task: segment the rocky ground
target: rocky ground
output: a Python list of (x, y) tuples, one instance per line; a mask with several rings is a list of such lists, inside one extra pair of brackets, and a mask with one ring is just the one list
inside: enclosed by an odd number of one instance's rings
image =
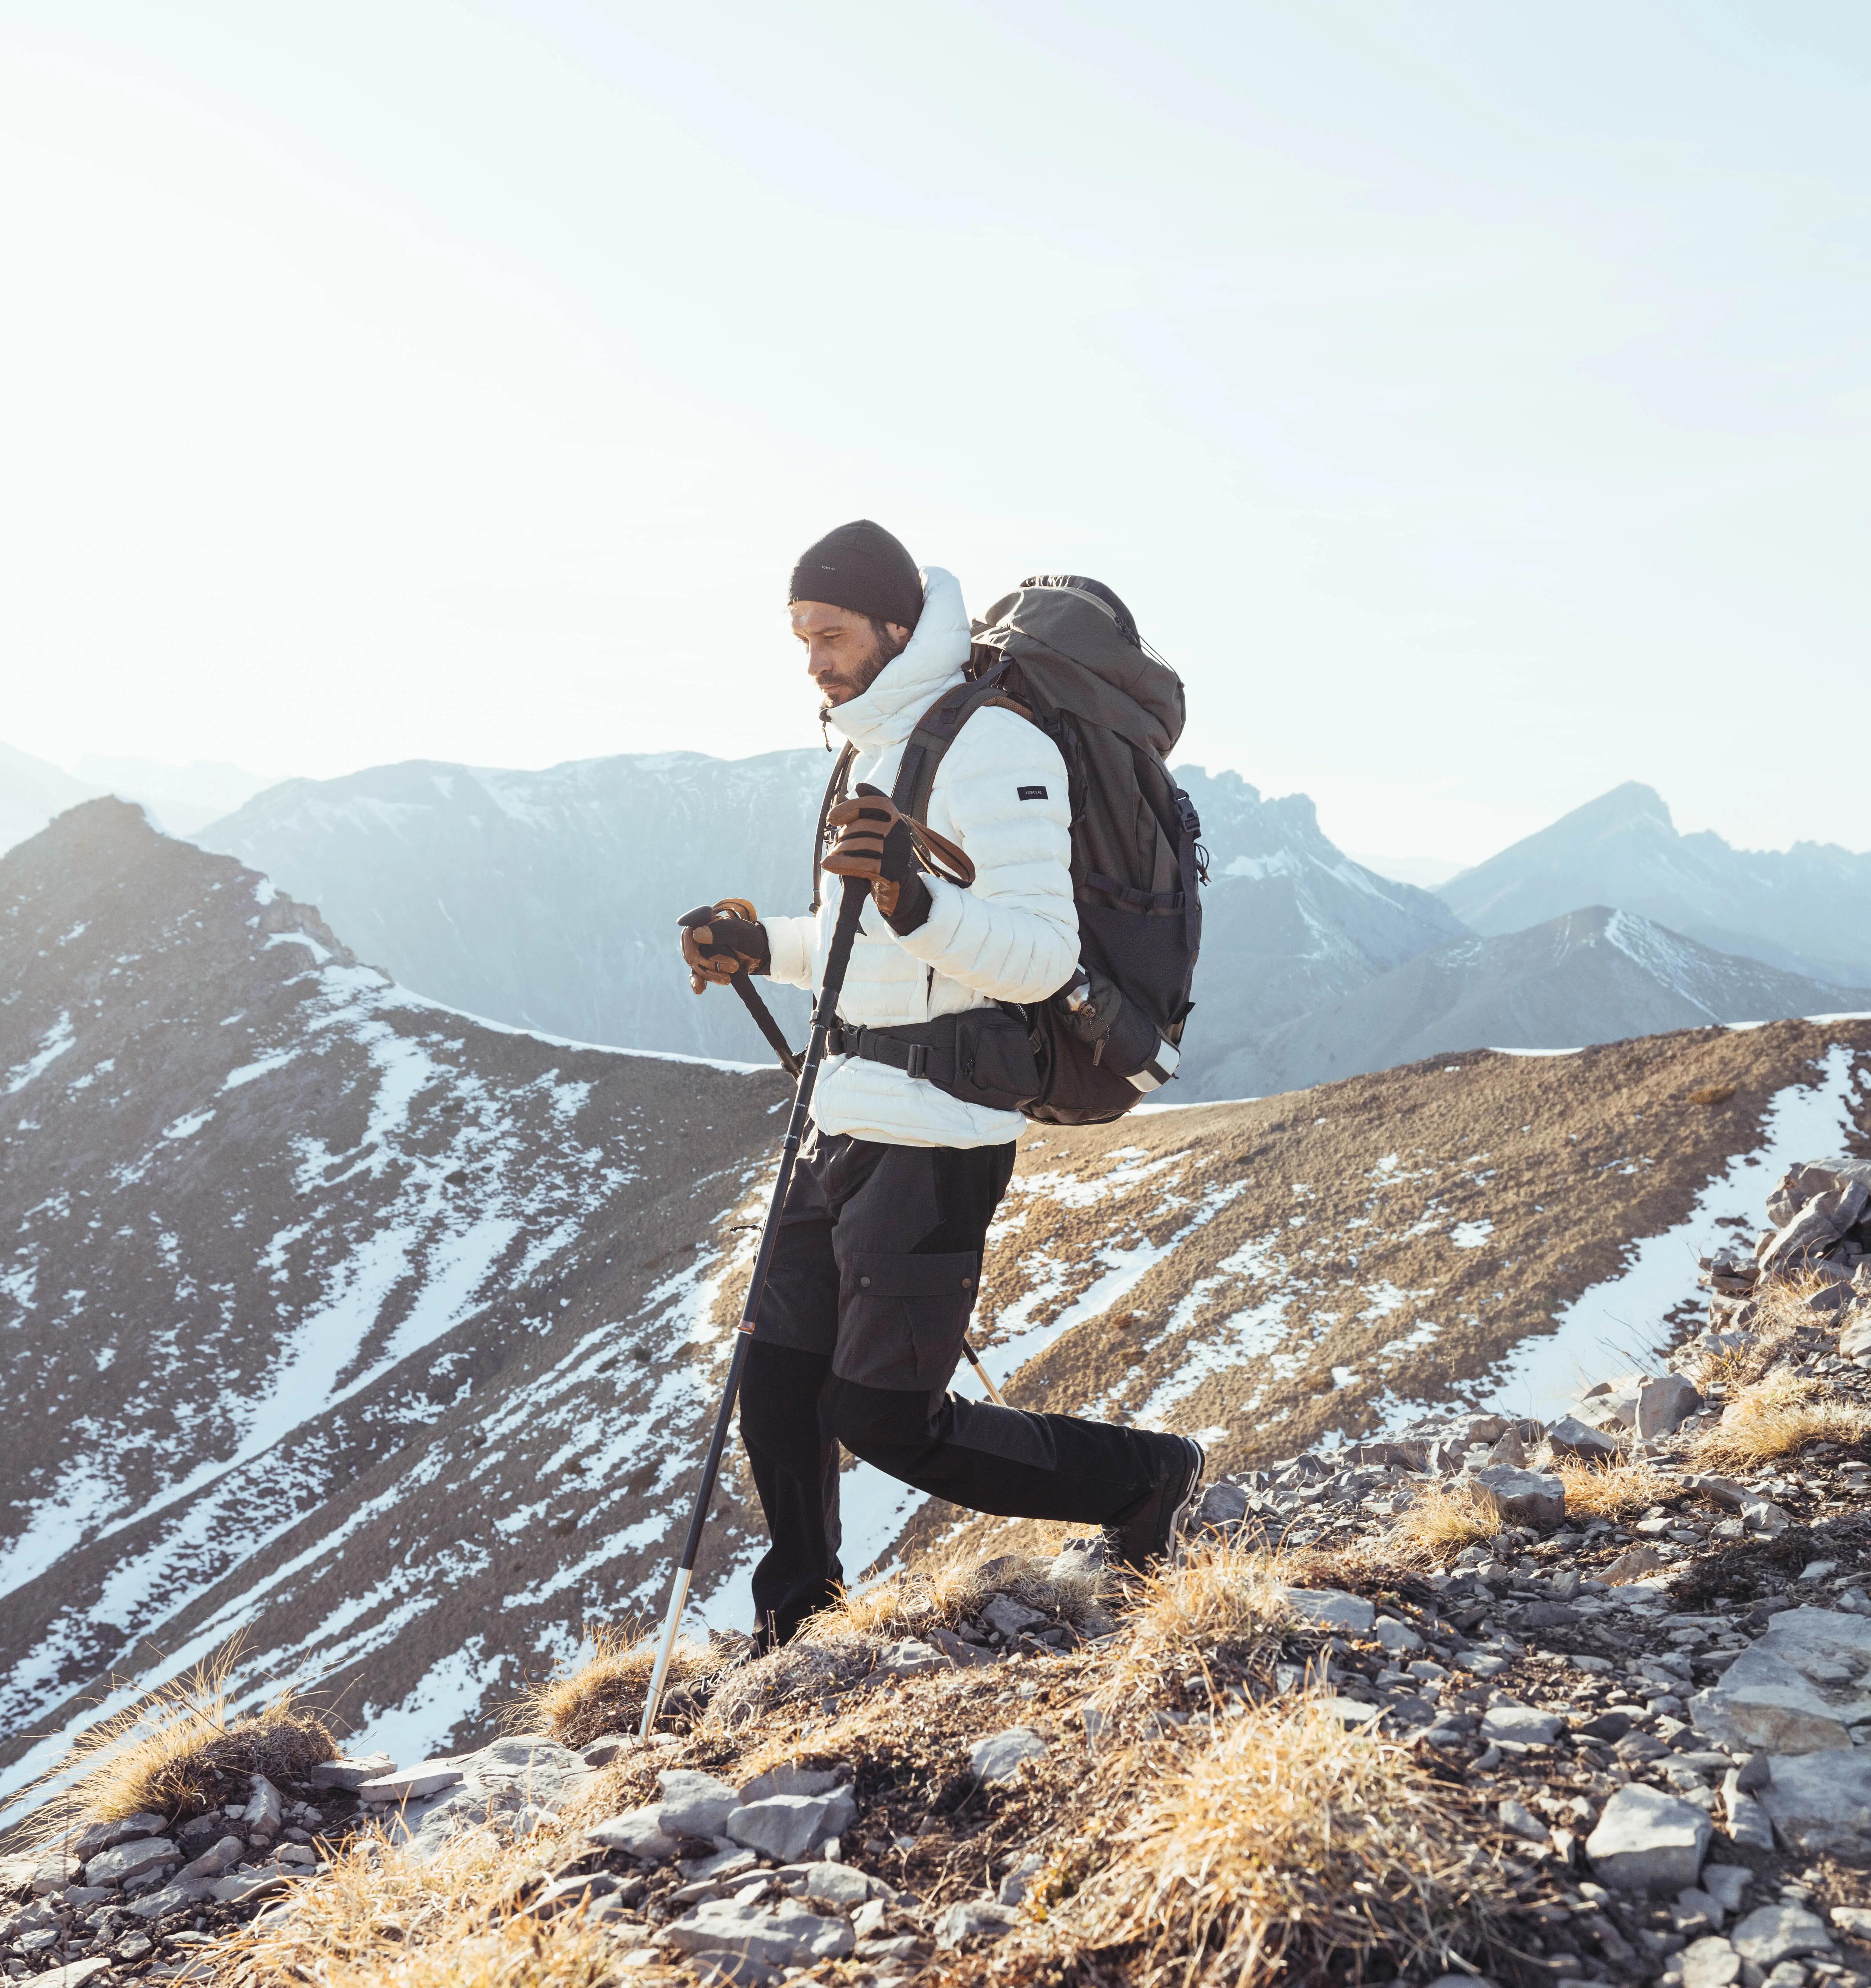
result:
[[(0, 1863), (5, 1972), (56, 1987), (190, 1976), (347, 1984), (400, 1975), (427, 1954), (421, 1981), (572, 1984), (670, 1980), (1107, 1983), (1350, 1979), (1797, 1988), (1871, 1976), (1871, 1280), (1863, 1161), (1795, 1168), (1775, 1191), (1771, 1229), (1708, 1260), (1711, 1314), (1661, 1371), (1601, 1383), (1550, 1426), (1477, 1415), (1216, 1482), (1202, 1505), (1203, 1541), (1176, 1573), (1145, 1584), (1109, 1573), (1094, 1541), (897, 1581), (764, 1659), (728, 1638), (686, 1653), (657, 1733), (638, 1741), (643, 1652), (617, 1650), (536, 1696), (529, 1733), (450, 1760), (330, 1760), (284, 1786), (255, 1777), (202, 1814), (42, 1818), (40, 1847)], [(1278, 1795), (1313, 1773), (1312, 1818)]]

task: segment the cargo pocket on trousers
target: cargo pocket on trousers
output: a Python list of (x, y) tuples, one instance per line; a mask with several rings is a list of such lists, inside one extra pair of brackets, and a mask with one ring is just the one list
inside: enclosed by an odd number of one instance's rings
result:
[(976, 1293), (980, 1258), (973, 1252), (916, 1255), (853, 1251), (842, 1265), (840, 1316), (833, 1371), (841, 1379), (880, 1389), (939, 1391), (945, 1388), (961, 1356), (961, 1344)]

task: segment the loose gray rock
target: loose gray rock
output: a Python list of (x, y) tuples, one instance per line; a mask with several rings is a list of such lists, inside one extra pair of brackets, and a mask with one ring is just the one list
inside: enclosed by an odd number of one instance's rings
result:
[(107, 1956), (89, 1956), (31, 1976), (35, 1988), (81, 1988), (99, 1974), (107, 1972), (113, 1965), (111, 1957)]
[(1871, 1939), (1871, 1909), (1848, 1905), (1836, 1905), (1831, 1908), (1829, 1915), (1832, 1922), (1840, 1930), (1859, 1939)]
[(1606, 1462), (1621, 1455), (1621, 1446), (1616, 1439), (1569, 1414), (1549, 1426), (1548, 1439), (1556, 1454), (1578, 1457), (1590, 1462)]
[(1545, 1845), (1550, 1841), (1551, 1832), (1547, 1825), (1520, 1801), (1511, 1799), (1502, 1801), (1498, 1806), (1498, 1817), (1502, 1827), (1529, 1841)]
[(1376, 1619), (1375, 1604), (1342, 1591), (1287, 1587), (1284, 1597), (1300, 1622), (1331, 1628), (1360, 1637), (1370, 1635)]
[(770, 1909), (726, 1899), (704, 1902), (665, 1928), (661, 1938), (679, 1950), (692, 1955), (718, 1952), (739, 1955), (767, 1967), (809, 1966), (822, 1960), (840, 1959), (852, 1952), (856, 1942), (849, 1923), (842, 1918), (824, 1918), (792, 1900), (782, 1900)]
[(163, 1887), (147, 1892), (130, 1902), (127, 1909), (138, 1916), (151, 1921), (216, 1896), (217, 1882), (208, 1878), (177, 1879)]
[(1752, 1875), (1748, 1868), (1742, 1865), (1711, 1863), (1705, 1865), (1700, 1877), (1701, 1888), (1717, 1902), (1724, 1915), (1731, 1915), (1739, 1909)]
[(1563, 1481), (1555, 1475), (1498, 1466), (1486, 1467), (1474, 1473), (1474, 1483), (1488, 1493), (1505, 1524), (1529, 1526), (1542, 1530), (1552, 1530), (1563, 1522), (1565, 1516), (1565, 1492)]
[(777, 1794), (816, 1796), (827, 1793), (852, 1779), (853, 1769), (845, 1763), (821, 1768), (788, 1763), (770, 1770), (746, 1781), (738, 1790), (740, 1804), (753, 1804)]
[(1011, 1779), (1022, 1761), (1045, 1753), (1048, 1743), (1031, 1727), (1016, 1726), (978, 1741), (970, 1753), (970, 1773), (984, 1786)]
[(1006, 1594), (998, 1594), (981, 1611), (981, 1619), (1010, 1642), (1027, 1631), (1050, 1628), (1052, 1620), (1042, 1611), (1027, 1607)]
[(888, 1888), (861, 1871), (845, 1864), (822, 1861), (810, 1865), (805, 1875), (805, 1895), (809, 1898), (829, 1904), (849, 1912)]
[(396, 1772), (397, 1763), (387, 1753), (379, 1753), (364, 1756), (342, 1756), (319, 1763), (311, 1770), (309, 1778), (309, 1786), (317, 1789), (355, 1790), (364, 1782), (380, 1778)]
[(1730, 1838), (1739, 1848), (1770, 1851), (1775, 1848), (1774, 1828), (1769, 1817), (1754, 1796), (1741, 1787), (1741, 1774), (1732, 1769), (1724, 1777), (1721, 1791)]
[(734, 1787), (711, 1774), (690, 1770), (671, 1770), (658, 1774), (658, 1783), (663, 1798), (657, 1810), (660, 1827), (669, 1837), (714, 1838), (723, 1833), (728, 1814), (740, 1803)]
[(618, 1850), (644, 1861), (662, 1861), (674, 1858), (680, 1847), (677, 1841), (662, 1831), (660, 1804), (622, 1812), (586, 1828), (586, 1839), (603, 1848)]
[(246, 1844), (241, 1838), (230, 1834), (223, 1837), (184, 1867), (179, 1875), (183, 1878), (217, 1877), (238, 1864), (246, 1853)]
[(911, 1637), (887, 1645), (879, 1654), (876, 1668), (880, 1675), (904, 1676), (954, 1667), (952, 1658), (927, 1641)]
[(1483, 1740), (1529, 1745), (1550, 1745), (1565, 1726), (1565, 1719), (1561, 1715), (1543, 1712), (1527, 1706), (1505, 1705), (1491, 1708), (1483, 1719), (1481, 1732)]
[(165, 1837), (140, 1838), (93, 1857), (83, 1870), (83, 1882), (88, 1885), (120, 1888), (128, 1878), (166, 1864), (180, 1863), (180, 1854), (175, 1842)]
[(276, 1865), (266, 1865), (236, 1871), (212, 1882), (212, 1895), (218, 1902), (238, 1905), (284, 1888), (286, 1879)]
[(1684, 1950), (1680, 1957), (1684, 1988), (1727, 1988), (1740, 1975), (1742, 1959), (1729, 1940), (1714, 1934), (1694, 1940)]
[(961, 1901), (947, 1909), (936, 1922), (935, 1936), (938, 1947), (954, 1949), (970, 1939), (981, 1936), (1001, 1938), (1019, 1922), (1018, 1910), (992, 1900)]
[(1221, 1527), (1237, 1524), (1245, 1517), (1250, 1506), (1247, 1493), (1238, 1486), (1221, 1479), (1207, 1486), (1193, 1516), (1193, 1523), (1197, 1528)]
[(1741, 1958), (1765, 1969), (1788, 1958), (1828, 1951), (1834, 1943), (1824, 1923), (1812, 1912), (1795, 1905), (1778, 1904), (1759, 1907), (1737, 1923), (1729, 1936)]
[(1373, 1631), (1376, 1639), (1386, 1651), (1396, 1655), (1413, 1655), (1420, 1652), (1424, 1646), (1423, 1638), (1404, 1623), (1390, 1618), (1380, 1618), (1375, 1622)]
[(264, 1776), (255, 1774), (249, 1776), (250, 1799), (237, 1818), (245, 1822), (250, 1834), (255, 1831), (277, 1833), (283, 1821), (283, 1800), (278, 1789)]
[(1695, 1885), (1712, 1833), (1711, 1819), (1701, 1808), (1641, 1783), (1631, 1783), (1618, 1789), (1609, 1800), (1585, 1848), (1599, 1881), (1613, 1889), (1673, 1893)]
[(1640, 1441), (1649, 1441), (1673, 1433), (1681, 1423), (1703, 1408), (1703, 1396), (1693, 1383), (1680, 1374), (1672, 1372), (1643, 1381), (1639, 1391), (1635, 1416), (1635, 1433)]
[(1044, 1858), (1037, 1854), (1028, 1854), (1004, 1875), (996, 1891), (999, 1903), (1011, 1907), (1022, 1905), (1031, 1887), (1032, 1881), (1044, 1867)]
[(822, 1796), (775, 1795), (734, 1808), (726, 1818), (723, 1833), (731, 1841), (782, 1864), (802, 1861), (816, 1846), (841, 1833), (856, 1818), (856, 1804), (848, 1788), (841, 1788)]

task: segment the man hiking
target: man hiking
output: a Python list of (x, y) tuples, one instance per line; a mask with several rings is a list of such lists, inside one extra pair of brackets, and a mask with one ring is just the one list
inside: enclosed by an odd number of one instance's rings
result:
[[(924, 1491), (974, 1511), (1102, 1526), (1113, 1560), (1137, 1567), (1168, 1553), (1202, 1479), (1204, 1452), (1190, 1438), (1006, 1408), (949, 1395), (978, 1283), (985, 1234), (1012, 1171), (1022, 1115), (956, 1096), (911, 1069), (924, 1060), (870, 1030), (930, 1037), (932, 1022), (998, 1002), (1042, 1002), (1066, 986), (1079, 967), (1066, 766), (1053, 741), (1015, 709), (995, 704), (974, 711), (939, 762), (925, 827), (957, 847), (974, 870), (966, 888), (921, 867), (911, 830), (887, 798), (909, 735), (929, 706), (964, 680), (972, 636), (957, 581), (939, 567), (920, 572), (900, 542), (873, 522), (860, 520), (834, 529), (802, 555), (792, 575), (789, 616), (827, 720), (856, 748), (853, 796), (831, 810), (823, 870), (870, 887), (799, 1160), (789, 1190), (740, 1391), (740, 1426), (772, 1540), (751, 1584), (762, 1647), (786, 1639), (840, 1589), (839, 1447)], [(682, 933), (683, 957), (701, 981), (727, 982), (738, 967), (815, 990), (823, 973), (839, 894), (827, 890), (816, 917), (720, 918)]]

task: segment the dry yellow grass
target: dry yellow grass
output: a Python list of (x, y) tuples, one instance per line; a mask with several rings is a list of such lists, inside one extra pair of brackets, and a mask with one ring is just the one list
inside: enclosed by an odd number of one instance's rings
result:
[(66, 1755), (49, 1770), (40, 1786), (66, 1783), (69, 1790), (41, 1807), (24, 1827), (32, 1841), (50, 1841), (63, 1834), (69, 1814), (110, 1821), (140, 1813), (159, 1813), (177, 1821), (246, 1790), (247, 1776), (259, 1773), (275, 1781), (297, 1778), (338, 1752), (336, 1735), (324, 1716), (301, 1704), (289, 1688), (257, 1712), (240, 1712), (229, 1704), (227, 1686), (235, 1652), (231, 1650), (123, 1709), (100, 1719), (79, 1735)]
[[(594, 1654), (574, 1670), (560, 1672), (527, 1689), (506, 1709), (502, 1722), (510, 1731), (544, 1733), (576, 1750), (610, 1736), (634, 1734), (637, 1729), (655, 1657), (656, 1638), (630, 1631), (613, 1631), (601, 1627), (587, 1631)], [(709, 1665), (710, 1654), (705, 1647), (679, 1641), (672, 1657), (667, 1682), (672, 1686), (684, 1682)]]
[(1813, 1442), (1856, 1442), (1871, 1434), (1871, 1412), (1827, 1395), (1822, 1383), (1780, 1367), (1740, 1390), (1729, 1402), (1718, 1425), (1700, 1435), (1692, 1446), (1691, 1459), (1698, 1466), (1717, 1470), (1744, 1469), (1788, 1454)]
[(1386, 1541), (1393, 1550), (1405, 1557), (1416, 1557), (1439, 1562), (1468, 1546), (1484, 1541), (1501, 1530), (1503, 1522), (1492, 1499), (1478, 1486), (1466, 1479), (1427, 1485), (1396, 1520)]
[(1140, 1814), (1116, 1838), (1109, 1865), (1088, 1878), (1065, 1924), (1073, 1936), (1132, 1947), (1140, 1956), (1126, 1976), (1144, 1988), (1170, 1982), (1255, 1988), (1278, 1982), (1360, 1977), (1363, 1959), (1381, 1950), (1404, 1976), (1439, 1975), (1459, 1959), (1480, 1964), (1493, 1921), (1490, 1858), (1475, 1845), (1476, 1821), (1454, 1793), (1428, 1779), (1401, 1747), (1345, 1729), (1315, 1699), (1257, 1707), (1180, 1758), (1112, 1763), (1109, 1791), (1150, 1790)]
[(1682, 1487), (1645, 1459), (1621, 1459), (1600, 1463), (1569, 1456), (1554, 1462), (1549, 1468), (1564, 1483), (1567, 1516), (1579, 1519), (1599, 1517), (1613, 1521), (1665, 1502), (1680, 1493)]
[(552, 1858), (553, 1844), (536, 1834), (515, 1845), (479, 1829), (456, 1836), (433, 1861), (418, 1861), (401, 1851), (373, 1846), (343, 1856), (319, 1881), (295, 1887), (291, 1916), (250, 1927), (216, 1949), (221, 1974), (256, 1988), (316, 1981), (323, 1988), (377, 1988), (391, 1982), (411, 1988), (605, 1988), (618, 1980), (616, 1942), (578, 1923), (576, 1914), (543, 1919), (515, 1909)]

